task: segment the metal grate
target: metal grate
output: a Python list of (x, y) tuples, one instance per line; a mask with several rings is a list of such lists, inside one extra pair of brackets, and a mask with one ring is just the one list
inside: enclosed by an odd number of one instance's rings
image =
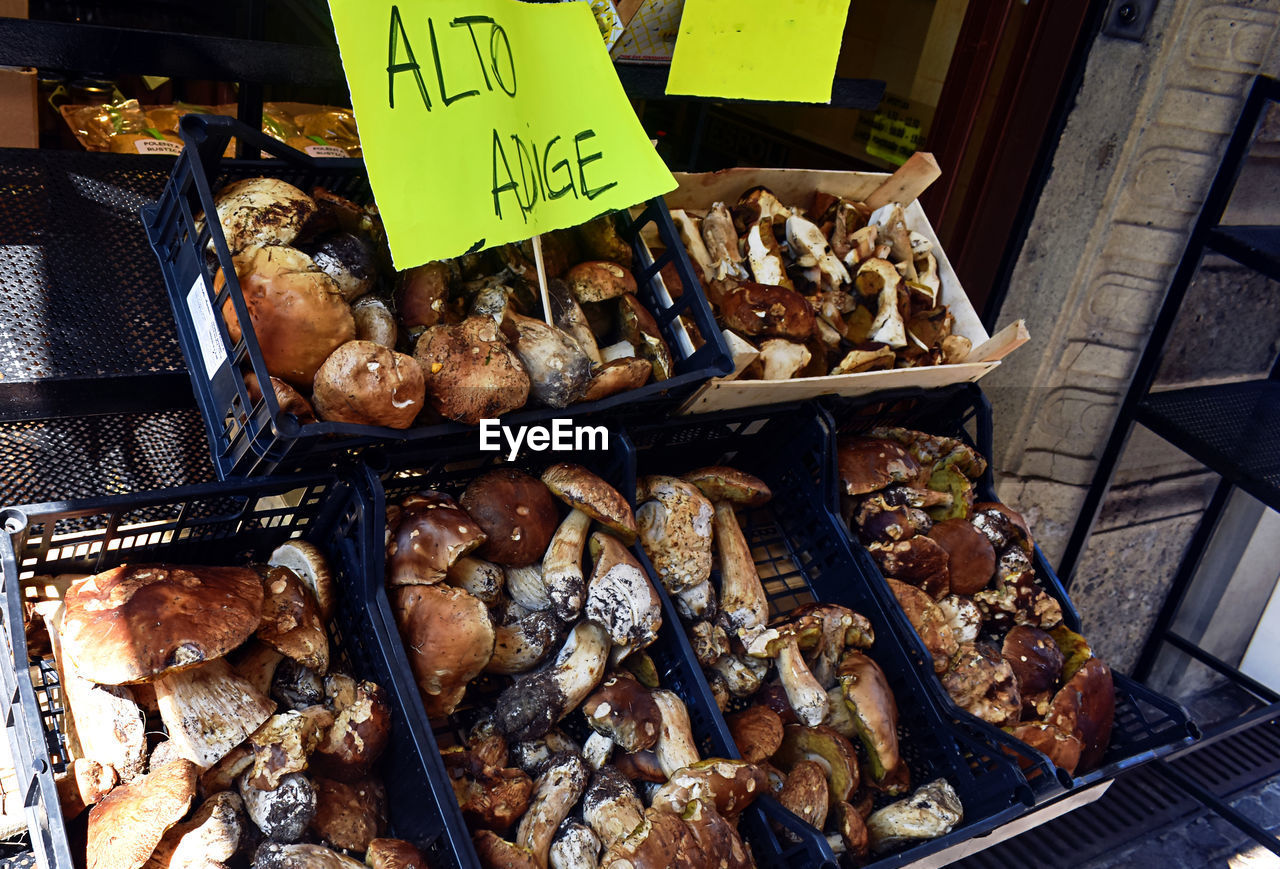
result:
[[(1045, 869), (1071, 869), (1110, 852), (1201, 809), (1197, 802), (1174, 787), (1152, 768), (1141, 768), (1119, 778), (1099, 800), (955, 864), (963, 869), (1025, 869), (1030, 865)], [(1280, 773), (1280, 723), (1274, 721), (1259, 725), (1170, 761), (1171, 765), (1226, 798)]]
[(158, 157), (9, 149), (0, 151), (0, 246), (0, 291), (6, 303), (0, 310), (0, 378), (6, 383), (185, 371), (162, 278), (137, 214), (141, 205), (157, 201), (169, 176), (173, 160)]
[(1137, 420), (1194, 458), (1236, 483), (1274, 509), (1280, 509), (1280, 381), (1251, 381), (1247, 382), (1171, 390), (1148, 395), (1138, 407)]
[(0, 423), (0, 467), (6, 469), (0, 479), (0, 504), (22, 504), (87, 498), (165, 488), (210, 480), (214, 475), (202, 420), (195, 409)]

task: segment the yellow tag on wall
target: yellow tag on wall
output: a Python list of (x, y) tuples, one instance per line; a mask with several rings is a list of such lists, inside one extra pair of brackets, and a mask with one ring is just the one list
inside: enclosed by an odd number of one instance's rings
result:
[(586, 3), (531, 4), (508, 0), (329, 0), (373, 192), (383, 219), (396, 268), (401, 269), (579, 224), (608, 211), (624, 208), (676, 188), (675, 182), (645, 134), (616, 75), (590, 8)]
[(760, 100), (823, 103), (830, 102), (835, 71), (850, 0), (685, 0), (666, 90), (668, 94)]

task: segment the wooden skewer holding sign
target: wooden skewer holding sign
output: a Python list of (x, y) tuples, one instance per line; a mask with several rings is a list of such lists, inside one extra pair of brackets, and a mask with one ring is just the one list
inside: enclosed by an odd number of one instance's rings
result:
[(550, 302), (548, 284), (545, 271), (540, 234), (532, 237), (532, 242), (535, 264), (545, 321), (550, 325), (554, 325)]

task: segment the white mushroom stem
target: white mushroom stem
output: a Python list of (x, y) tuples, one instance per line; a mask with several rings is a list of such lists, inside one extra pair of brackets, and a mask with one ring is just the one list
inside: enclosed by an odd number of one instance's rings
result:
[(613, 767), (606, 767), (597, 774), (584, 798), (582, 810), (583, 818), (599, 839), (603, 848), (608, 850), (628, 836), (642, 824), (644, 807), (632, 784)]
[(585, 791), (589, 773), (583, 761), (575, 755), (562, 755), (537, 779), (530, 805), (522, 818), (517, 832), (516, 843), (532, 853), (539, 866), (547, 867), (552, 840), (557, 830)]
[(739, 239), (730, 214), (723, 202), (716, 202), (702, 221), (702, 234), (713, 269), (712, 280), (723, 280), (728, 277), (746, 279), (750, 277), (742, 263), (742, 257), (739, 251)]
[(822, 275), (824, 285), (829, 289), (837, 289), (850, 282), (851, 278), (843, 263), (835, 255), (819, 227), (803, 217), (794, 214), (787, 219), (785, 226), (786, 237), (793, 252), (799, 255), (797, 261), (802, 266), (816, 266)]
[(875, 278), (882, 282), (878, 295), (878, 312), (871, 325), (869, 340), (873, 342), (884, 343), (896, 348), (908, 346), (905, 325), (898, 306), (898, 289), (901, 277), (893, 267), (884, 260), (874, 259), (863, 264), (859, 271), (859, 277), (866, 271), (875, 273)]
[[(777, 286), (789, 286), (790, 282), (786, 275), (784, 265), (775, 240), (770, 236), (774, 243), (771, 247), (765, 240), (761, 221), (757, 221), (749, 229), (747, 235), (747, 257), (756, 282)], [(772, 233), (772, 227), (767, 232)]]
[(763, 364), (762, 380), (786, 380), (793, 377), (812, 360), (811, 352), (802, 344), (779, 338), (769, 338), (761, 344), (760, 358)]
[(608, 763), (612, 754), (614, 745), (612, 738), (602, 733), (593, 731), (583, 744), (582, 753), (584, 759), (592, 770), (598, 770)]
[(582, 609), (585, 587), (581, 561), (591, 520), (590, 516), (578, 509), (573, 509), (558, 527), (549, 544), (542, 563), (542, 579), (557, 617), (567, 623), (574, 621)]
[(563, 824), (551, 846), (549, 857), (551, 869), (597, 869), (601, 845), (599, 838), (588, 826), (571, 818)]
[(161, 718), (179, 755), (207, 770), (257, 730), (272, 714), (276, 705), (244, 679), (234, 673), (224, 659), (217, 659), (191, 669), (165, 675), (154, 683)]
[(484, 671), (502, 675), (513, 675), (526, 672), (542, 662), (550, 653), (560, 634), (558, 621), (550, 611), (527, 614), (495, 628), (495, 648)]
[(658, 740), (653, 749), (663, 773), (668, 779), (678, 770), (698, 762), (700, 758), (685, 704), (678, 696), (669, 690), (659, 689), (652, 692), (652, 696), (660, 711), (662, 719)]
[(514, 567), (508, 566), (504, 568), (507, 594), (514, 602), (530, 612), (548, 611), (552, 609), (552, 602), (543, 579), (541, 565), (536, 564), (523, 567)]
[(600, 626), (585, 620), (579, 622), (550, 666), (522, 677), (500, 695), (495, 704), (496, 722), (507, 738), (516, 741), (536, 739), (544, 735), (562, 719), (579, 706), (602, 678), (607, 664), (611, 643), (607, 632)]
[(600, 356), (603, 363), (608, 363), (616, 360), (635, 357), (637, 353), (635, 346), (628, 341), (623, 340), (599, 349)]
[(456, 561), (448, 569), (446, 575), (447, 582), (466, 591), (479, 599), (488, 606), (493, 606), (500, 600), (505, 584), (505, 576), (501, 566), (488, 561), (470, 556), (464, 556)]
[(816, 726), (823, 723), (827, 713), (827, 693), (808, 668), (804, 661), (795, 638), (791, 636), (785, 636), (781, 639), (777, 659), (777, 670), (789, 702), (800, 722), (808, 726)]
[(689, 215), (682, 209), (677, 208), (670, 211), (672, 220), (691, 259), (701, 270), (705, 280), (710, 281), (715, 279), (716, 269), (712, 262), (712, 258), (703, 240), (701, 228), (697, 220)]
[(714, 533), (721, 570), (720, 611), (745, 647), (749, 648), (766, 626), (768, 618), (768, 601), (760, 580), (750, 548), (737, 521), (734, 505), (726, 500), (714, 503)]

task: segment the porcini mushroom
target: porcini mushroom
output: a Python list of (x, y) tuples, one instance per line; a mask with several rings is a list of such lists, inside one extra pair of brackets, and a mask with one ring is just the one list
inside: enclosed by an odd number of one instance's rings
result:
[(703, 219), (701, 229), (702, 238), (710, 261), (711, 271), (708, 280), (723, 280), (730, 277), (743, 280), (751, 277), (744, 266), (738, 235), (728, 209), (723, 202), (716, 202)]
[(654, 317), (635, 295), (628, 293), (618, 298), (621, 337), (635, 348), (636, 355), (650, 363), (652, 376), (655, 381), (669, 380), (675, 373), (673, 358), (669, 347)]
[(863, 296), (877, 296), (877, 312), (871, 326), (869, 340), (897, 348), (907, 347), (905, 324), (898, 302), (898, 291), (902, 277), (888, 260), (872, 258), (860, 264), (855, 280), (855, 285)]
[(958, 649), (958, 643), (943, 611), (931, 597), (919, 588), (887, 577), (886, 581), (906, 616), (931, 655), (935, 672), (939, 674), (945, 672), (952, 657)]
[(831, 728), (824, 725), (809, 727), (798, 724), (786, 725), (782, 742), (772, 761), (782, 769), (789, 770), (802, 761), (816, 761), (826, 773), (829, 797), (832, 802), (847, 801), (860, 784), (860, 772), (854, 747), (848, 740)]
[(276, 241), (282, 244), (292, 244), (317, 211), (317, 203), (301, 190), (277, 178), (257, 177), (237, 181), (219, 190), (214, 201), (215, 210), (229, 250), (234, 253), (254, 242)]
[(601, 627), (589, 621), (582, 621), (576, 625), (550, 667), (521, 677), (501, 694), (495, 702), (496, 721), (500, 730), (512, 740), (528, 740), (542, 736), (580, 704), (602, 678), (608, 658), (610, 642), (607, 632)]
[(803, 342), (811, 336), (816, 328), (816, 316), (811, 305), (802, 295), (791, 289), (762, 283), (746, 282), (725, 295), (720, 302), (720, 317), (725, 327), (749, 337), (774, 337)]
[(180, 759), (169, 762), (132, 783), (116, 787), (89, 811), (86, 856), (88, 869), (141, 869), (167, 831), (185, 816), (194, 797), (199, 768), (189, 760)]
[(628, 293), (635, 293), (637, 288), (636, 280), (628, 269), (616, 263), (607, 261), (584, 261), (570, 268), (565, 274), (564, 279), (578, 302), (585, 303), (600, 302), (616, 298)]
[(207, 799), (195, 812), (190, 819), (182, 822), (169, 829), (148, 860), (145, 869), (203, 869), (209, 862), (218, 863), (229, 861), (239, 848), (243, 828), (242, 815), (242, 801), (235, 793), (221, 792)]
[(623, 537), (635, 540), (635, 521), (630, 506), (622, 496), (602, 479), (581, 466), (568, 463), (558, 463), (547, 468), (542, 475), (542, 481), (549, 491), (572, 508), (554, 533), (543, 557), (543, 582), (547, 589), (557, 616), (566, 622), (572, 622), (581, 610), (586, 591), (581, 562), (591, 520), (599, 521)]
[(605, 680), (583, 703), (582, 710), (588, 724), (598, 733), (608, 736), (625, 751), (632, 752), (653, 748), (659, 739), (662, 715), (658, 705), (648, 690), (633, 678), (615, 675)]
[(377, 272), (374, 252), (369, 242), (361, 236), (348, 232), (341, 232), (330, 236), (313, 248), (308, 248), (316, 265), (334, 279), (344, 299), (352, 302), (368, 293), (373, 287)]
[[(828, 782), (822, 766), (815, 761), (801, 760), (792, 765), (777, 799), (781, 805), (820, 831), (825, 825), (829, 804)], [(783, 831), (786, 837), (794, 841), (799, 837), (789, 831)]]
[(145, 681), (219, 658), (245, 641), (257, 628), (262, 612), (263, 589), (257, 574), (250, 569), (225, 567), (186, 567), (141, 564), (120, 566), (73, 583), (65, 595), (61, 634), (64, 649), (84, 677), (99, 684), (116, 685)]
[(578, 756), (571, 754), (554, 756), (548, 767), (536, 780), (530, 806), (521, 820), (516, 838), (517, 844), (528, 849), (540, 866), (547, 866), (551, 842), (557, 830), (586, 790), (591, 772)]
[(853, 496), (865, 494), (883, 489), (894, 483), (911, 484), (918, 479), (922, 471), (920, 463), (902, 446), (890, 440), (879, 438), (856, 438), (840, 442), (837, 455), (840, 480), (843, 487), (843, 494)]
[(577, 401), (585, 391), (591, 378), (591, 360), (571, 336), (560, 329), (541, 320), (523, 316), (509, 309), (505, 316), (503, 327), (513, 339), (511, 345), (527, 373), (530, 384), (530, 396), (539, 403), (552, 408), (564, 408)]
[(398, 344), (399, 327), (395, 316), (384, 298), (371, 294), (367, 294), (352, 303), (351, 310), (355, 327), (355, 339), (365, 341), (369, 341), (394, 350)]
[(405, 429), (411, 426), (424, 405), (425, 383), (422, 368), (412, 357), (369, 340), (352, 340), (338, 346), (316, 370), (313, 388), (313, 402), (316, 414), (324, 420)]
[(760, 360), (763, 366), (761, 380), (785, 380), (796, 376), (812, 359), (812, 353), (802, 344), (779, 338), (768, 338), (760, 344)]
[(233, 672), (226, 660), (219, 658), (192, 669), (168, 673), (155, 682), (156, 695), (161, 717), (172, 743), (180, 756), (197, 764), (203, 769), (210, 768), (263, 724), (275, 709), (275, 703)]
[(391, 706), (384, 689), (372, 682), (356, 680), (343, 674), (330, 674), (325, 680), (325, 695), (335, 717), (311, 756), (311, 762), (317, 770), (328, 777), (347, 780), (366, 775), (384, 751), (389, 741), (391, 728)]
[(504, 830), (516, 822), (526, 812), (533, 790), (533, 781), (523, 770), (487, 763), (478, 753), (459, 746), (453, 746), (442, 752), (442, 758), (460, 808), (470, 824), (491, 830)]
[(396, 839), (378, 838), (369, 843), (365, 856), (365, 862), (369, 869), (428, 869), (428, 865), (419, 850), (409, 842)]
[(865, 820), (871, 848), (874, 853), (882, 853), (918, 841), (936, 838), (950, 832), (963, 818), (963, 807), (957, 794), (945, 779), (938, 779), (922, 786), (908, 798), (893, 803), (874, 812)]
[(640, 826), (643, 820), (644, 807), (631, 783), (613, 767), (606, 765), (593, 774), (582, 799), (582, 812), (584, 820), (598, 837), (604, 849), (608, 850), (624, 839)]
[(588, 825), (574, 818), (567, 818), (556, 833), (549, 852), (549, 864), (552, 869), (596, 869), (601, 848), (600, 840)]
[(1049, 634), (1033, 626), (1019, 625), (1009, 630), (1004, 639), (1001, 653), (1012, 669), (1017, 683), (1025, 715), (1041, 719), (1049, 710), (1050, 703), (1062, 672), (1064, 657), (1062, 652)]
[(592, 379), (581, 399), (585, 402), (596, 401), (624, 391), (638, 388), (648, 382), (654, 367), (649, 360), (629, 356), (610, 360), (593, 372)]
[(960, 646), (941, 678), (944, 687), (957, 705), (979, 718), (997, 726), (1016, 725), (1020, 720), (1022, 703), (1012, 669), (996, 650), (983, 643), (968, 643)]
[(948, 552), (948, 571), (951, 591), (957, 594), (971, 595), (985, 588), (994, 574), (996, 562), (995, 551), (989, 540), (970, 523), (964, 519), (955, 518), (934, 523), (927, 535)]
[(640, 564), (631, 553), (615, 536), (602, 532), (596, 532), (591, 535), (590, 550), (594, 564), (587, 595), (586, 617), (606, 628), (613, 644), (609, 659), (616, 664), (634, 652), (644, 649), (656, 641), (662, 622), (661, 601)]
[(916, 535), (904, 540), (889, 542), (872, 542), (866, 547), (885, 575), (918, 586), (936, 600), (946, 595), (950, 590), (950, 583), (947, 551), (930, 537)]
[(479, 522), (458, 506), (450, 496), (441, 492), (427, 491), (404, 499), (401, 503), (399, 516), (387, 554), (388, 585), (394, 586), (438, 583), (446, 578), (449, 567), (484, 544), (487, 538)]
[(323, 846), (311, 844), (283, 843), (269, 841), (263, 843), (254, 854), (253, 869), (362, 869), (362, 864)]
[(475, 557), (465, 556), (456, 560), (446, 571), (446, 581), (450, 584), (467, 591), (491, 608), (498, 606), (504, 599), (505, 573), (499, 565)]
[(785, 230), (788, 243), (797, 260), (797, 264), (807, 268), (817, 266), (822, 276), (822, 283), (825, 288), (835, 290), (851, 282), (851, 278), (844, 265), (835, 254), (821, 230), (817, 225), (797, 214), (792, 214), (786, 221)]
[(251, 774), (246, 772), (236, 781), (247, 815), (268, 839), (281, 843), (297, 843), (306, 832), (316, 812), (316, 793), (311, 781), (299, 773), (292, 773), (282, 777), (276, 788), (264, 791), (253, 786), (249, 781)]
[(472, 315), (455, 326), (437, 325), (429, 328), (418, 338), (413, 355), (423, 370), (427, 400), (438, 413), (452, 420), (476, 426), (483, 419), (496, 417), (524, 406), (528, 398), (531, 384), (528, 372), (491, 317)]
[(745, 234), (745, 252), (753, 277), (761, 284), (792, 289), (792, 283), (787, 274), (771, 219), (763, 216), (751, 224)]
[(898, 745), (896, 700), (879, 665), (868, 656), (851, 649), (843, 654), (837, 671), (837, 675), (845, 706), (850, 714), (871, 766), (871, 775), (879, 788), (889, 794), (903, 793), (909, 785), (909, 770), (902, 760)]
[(759, 767), (746, 761), (716, 758), (696, 762), (673, 772), (664, 785), (655, 792), (652, 801), (652, 808), (681, 815), (691, 802), (706, 801), (720, 814), (734, 820), (766, 790), (765, 774)]
[(314, 598), (322, 620), (326, 623), (333, 617), (337, 599), (337, 588), (325, 556), (315, 544), (299, 539), (293, 539), (277, 547), (270, 555), (267, 561), (268, 565), (287, 567), (308, 586)]
[(293, 710), (273, 716), (251, 735), (249, 742), (254, 758), (252, 769), (246, 773), (248, 783), (258, 790), (266, 791), (274, 790), (286, 775), (305, 771), (309, 764), (309, 756), (334, 722), (334, 715), (322, 706), (317, 706), (301, 712)]
[[(234, 256), (233, 262), (253, 331), (269, 373), (302, 390), (309, 389), (320, 366), (333, 351), (356, 336), (354, 318), (335, 281), (302, 252), (282, 244), (251, 244)], [(240, 342), (243, 328), (228, 297), (222, 311), (232, 342)], [(220, 270), (215, 277), (215, 292), (220, 291), (226, 279)]]
[(478, 556), (502, 565), (525, 566), (541, 559), (549, 544), (556, 527), (556, 510), (547, 487), (536, 478), (516, 469), (502, 468), (487, 472), (472, 480), (460, 498), (461, 506), (480, 526), (487, 538), (484, 544), (477, 552)]
[(495, 632), (487, 610), (483, 603), (463, 590), (441, 584), (427, 586), (417, 585), (396, 587), (392, 594), (392, 606), (405, 646), (405, 651), (419, 687), (428, 715), (434, 717), (451, 714), (464, 695), (468, 682), (482, 672), (494, 650)]
[(799, 643), (802, 638), (815, 645), (820, 636), (821, 624), (817, 619), (803, 619), (798, 621), (770, 628), (753, 644), (752, 656), (775, 658), (780, 682), (785, 690), (788, 702), (801, 722), (811, 726), (821, 725), (827, 714), (827, 700), (826, 691), (813, 675), (801, 654)]
[(256, 633), (258, 639), (295, 661), (320, 675), (327, 673), (329, 662), (329, 638), (314, 598), (305, 584), (288, 567), (270, 567), (265, 570), (262, 581), (265, 593), (262, 611), (262, 621)]
[(751, 763), (758, 763), (771, 757), (777, 750), (783, 740), (784, 726), (779, 715), (771, 709), (762, 705), (754, 705), (726, 717), (726, 721), (735, 745), (743, 759)]
[(644, 549), (668, 592), (677, 595), (705, 583), (709, 585), (711, 561), (713, 506), (694, 485), (674, 477), (655, 475), (640, 478), (637, 499), (641, 503), (635, 513), (639, 537)]
[(493, 654), (485, 667), (486, 672), (502, 675), (514, 675), (529, 671), (539, 664), (558, 647), (564, 638), (560, 621), (551, 610), (527, 613), (495, 627), (495, 642)]
[(384, 832), (387, 822), (387, 796), (382, 784), (368, 778), (348, 783), (326, 778), (316, 778), (313, 782), (316, 794), (316, 811), (311, 823), (311, 829), (320, 839), (335, 848), (349, 851), (364, 852), (370, 842)]

